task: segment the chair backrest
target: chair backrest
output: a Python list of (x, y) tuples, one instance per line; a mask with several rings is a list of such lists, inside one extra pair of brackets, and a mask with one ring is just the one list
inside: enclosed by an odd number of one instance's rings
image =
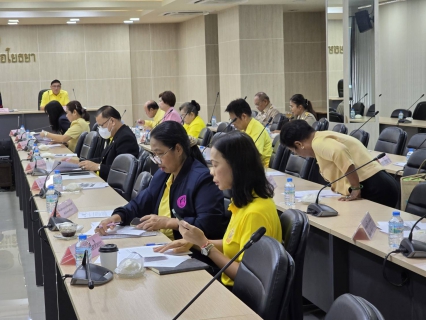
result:
[(412, 114), (411, 110), (401, 109), (396, 109), (393, 111), (392, 112), (390, 117), (393, 118), (397, 118), (399, 117), (399, 113), (401, 112), (403, 113), (403, 117), (405, 118), (413, 116), (412, 115)]
[(277, 151), (280, 143), (280, 139), (279, 135), (276, 135), (272, 142), (272, 151), (273, 149), (271, 156), (269, 164), (269, 167), (273, 168), (272, 167), (273, 163), (274, 163)]
[(219, 124), (217, 128), (217, 133), (221, 132), (225, 132), (226, 128), (227, 128), (228, 124), (227, 122), (223, 122)]
[(420, 216), (423, 216), (426, 212), (426, 200), (425, 196), (426, 192), (426, 183), (421, 183), (417, 185), (416, 185), (414, 189), (412, 191), (407, 202), (407, 204), (405, 210), (406, 212)]
[(368, 109), (367, 113), (366, 114), (367, 117), (371, 117), (375, 115), (375, 104), (372, 104)]
[(277, 130), (281, 130), (282, 127), (285, 122), (288, 122), (288, 118), (283, 115), (284, 114), (278, 113), (273, 119), (272, 124), (271, 122), (270, 130), (271, 132)]
[(77, 157), (80, 157), (82, 147), (86, 136), (87, 136), (88, 132), (84, 131), (80, 136), (78, 140), (75, 148), (75, 152), (77, 155)]
[(337, 86), (338, 92), (338, 97), (343, 97), (344, 92), (343, 85), (343, 79), (340, 79), (338, 82)]
[(304, 174), (304, 179), (323, 185), (325, 185), (329, 182), (326, 182), (320, 173), (320, 169), (318, 164), (315, 158), (307, 158), (306, 161), (306, 165), (305, 170), (306, 174)]
[(227, 133), (223, 132), (219, 132), (215, 133), (212, 137), (210, 143), (210, 147), (211, 145), (212, 147), (215, 142), (216, 141), (220, 138), (224, 136)]
[(80, 154), (80, 158), (83, 160), (94, 158), (95, 153), (97, 150), (98, 145), (99, 141), (101, 138), (98, 133), (98, 132), (94, 131), (90, 131), (86, 136), (83, 143)]
[(133, 155), (129, 154), (121, 154), (116, 157), (112, 163), (108, 177), (107, 182), (111, 187), (125, 199), (128, 201), (130, 201), (137, 169), (138, 161)]
[(295, 209), (290, 209), (281, 213), (280, 218), (282, 229), (283, 244), (286, 250), (292, 257), (296, 266), (293, 284), (290, 294), (290, 303), (288, 308), (282, 309), (282, 314), (280, 319), (303, 319), (302, 298), (302, 290), (303, 272), (304, 260), (310, 225), (305, 212)]
[(355, 112), (355, 114), (359, 114), (363, 116), (364, 116), (365, 105), (363, 103), (359, 102), (353, 105), (353, 108)]
[(347, 293), (342, 295), (335, 300), (331, 306), (329, 311), (323, 320), (343, 320), (341, 319), (350, 320), (384, 320), (384, 318), (378, 309), (373, 305), (363, 298)]
[(403, 176), (405, 176), (412, 175), (417, 173), (421, 165), (423, 167), (422, 168), (419, 173), (423, 173), (426, 172), (426, 164), (423, 164), (423, 161), (426, 160), (426, 149), (420, 149), (415, 151), (414, 151), (409, 158), (403, 170)]
[(96, 122), (95, 122), (92, 127), (91, 131), (97, 131), (97, 130), (99, 126)]
[(40, 110), (41, 100), (42, 102), (42, 97), (44, 93), (45, 92), (49, 90), (50, 89), (43, 89), (39, 91), (38, 96), (38, 110)]
[(258, 114), (258, 111), (252, 109), (251, 117), (255, 118)]
[(347, 128), (343, 123), (338, 123), (340, 124), (336, 124), (333, 128), (332, 131), (338, 132), (339, 133), (346, 134), (348, 133), (348, 129)]
[(149, 172), (143, 171), (145, 172), (141, 172), (137, 177), (133, 186), (132, 192), (131, 195), (131, 199), (133, 199), (142, 191), (148, 187), (150, 182), (151, 182), (152, 176)]
[(332, 122), (343, 123), (344, 121), (344, 117), (338, 113), (334, 111), (329, 111), (329, 121)]
[(200, 146), (208, 146), (213, 135), (212, 131), (206, 127), (201, 130), (199, 135), (197, 144)]
[(279, 171), (284, 172), (287, 165), (288, 160), (291, 154), (290, 150), (284, 146), (278, 143), (274, 146), (277, 148), (275, 155), (274, 161), (272, 162), (272, 166), (270, 166), (271, 168)]
[(399, 127), (386, 127), (380, 134), (376, 143), (374, 150), (377, 151), (384, 152), (392, 154), (402, 155), (406, 141), (407, 137), (407, 133)]
[(137, 170), (136, 174), (136, 178), (141, 172), (150, 172), (152, 175), (151, 170), (151, 161), (149, 157), (150, 155), (149, 151), (143, 150), (142, 154), (141, 152), (140, 154), (137, 160), (138, 160)]
[(415, 150), (420, 149), (426, 149), (426, 133), (418, 133), (414, 135), (413, 135), (408, 142), (405, 148), (404, 154), (405, 156), (410, 148)]
[(138, 145), (139, 150), (138, 155), (138, 160), (139, 158), (145, 150), (141, 145)]
[(357, 139), (367, 148), (368, 146), (370, 134), (367, 132), (361, 129), (357, 130), (353, 130), (350, 134), (350, 136), (352, 136)]
[(284, 172), (291, 175), (304, 179), (307, 179), (308, 174), (310, 168), (307, 168), (307, 159), (293, 154), (291, 154), (288, 159), (286, 167)]
[(426, 102), (423, 101), (418, 103), (413, 113), (413, 119), (418, 120), (426, 120)]
[(224, 201), (225, 217), (228, 219), (230, 219), (232, 215), (232, 212), (228, 210), (228, 208), (231, 202), (231, 197), (232, 197), (230, 188), (226, 190), (223, 190), (224, 197)]
[(263, 319), (269, 320), (278, 319), (282, 308), (288, 305), (290, 291), (294, 275), (294, 262), (292, 258), (278, 241), (268, 236), (263, 236), (259, 241), (255, 243), (246, 251), (240, 264), (234, 282), (233, 293), (247, 305)]
[(323, 131), (328, 130), (329, 123), (327, 119), (326, 118), (322, 118), (317, 121), (315, 121), (312, 125), (315, 131)]

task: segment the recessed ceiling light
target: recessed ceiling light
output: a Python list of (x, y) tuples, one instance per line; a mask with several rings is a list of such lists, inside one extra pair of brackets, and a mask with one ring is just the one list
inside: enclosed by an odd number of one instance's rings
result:
[(67, 24), (76, 24), (76, 22), (74, 21), (67, 21)]
[(130, 21), (138, 21), (141, 19), (139, 18), (130, 18)]
[(134, 22), (130, 20), (124, 20), (126, 21), (122, 21), (127, 24), (131, 24)]
[(69, 20), (72, 22), (76, 22), (81, 20), (77, 18), (73, 18)]
[(8, 22), (8, 25), (18, 25), (18, 23), (16, 22)]
[(18, 20), (10, 20), (9, 18), (8, 22), (16, 22), (16, 23), (20, 21)]

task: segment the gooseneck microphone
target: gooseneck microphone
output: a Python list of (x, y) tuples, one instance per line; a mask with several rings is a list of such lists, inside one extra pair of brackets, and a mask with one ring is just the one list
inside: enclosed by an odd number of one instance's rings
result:
[(235, 118), (230, 121), (232, 122), (229, 122), (229, 123), (225, 129), (224, 132), (228, 132), (228, 128), (237, 120), (237, 117), (235, 117)]
[(216, 107), (217, 101), (220, 94), (220, 92), (217, 92), (217, 96), (216, 97), (214, 106), (210, 120), (210, 122), (206, 125), (211, 126), (213, 115), (214, 117), (214, 112)]
[(170, 109), (163, 117), (153, 128), (152, 130), (156, 128), (156, 126), (157, 126), (164, 121), (165, 117), (170, 114), (173, 110), (173, 107), (170, 108)]
[(266, 228), (261, 226), (258, 230), (253, 233), (249, 240), (244, 246), (226, 265), (207, 283), (205, 287), (203, 287), (197, 295), (172, 319), (174, 320), (178, 319), (198, 298), (212, 283), (218, 279), (221, 275), (238, 257), (254, 243), (258, 241), (265, 233), (266, 232)]
[(351, 106), (350, 105), (350, 110), (348, 111), (351, 111), (352, 107), (358, 103), (365, 98), (368, 94), (369, 93), (365, 93), (356, 103)]
[(423, 94), (407, 109), (407, 111), (411, 109), (420, 99), (424, 97), (425, 94)]
[(412, 227), (408, 238), (404, 238), (401, 242), (399, 249), (402, 254), (408, 258), (425, 258), (426, 256), (426, 243), (421, 241), (416, 240), (412, 240), (413, 232), (416, 226), (420, 221), (426, 217), (426, 213), (418, 219)]
[[(61, 164), (61, 161), (59, 161), (55, 167), (49, 172), (45, 179), (44, 184), (38, 195), (41, 199), (45, 199), (46, 197), (46, 191), (47, 193), (46, 185), (49, 178), (49, 177), (54, 170)], [(62, 195), (61, 194), (59, 191), (55, 190), (55, 194), (59, 197), (58, 198)]]
[(372, 116), (366, 121), (357, 129), (350, 134), (350, 136), (352, 136), (357, 132), (369, 121), (376, 116), (379, 112), (380, 111), (376, 111), (374, 115)]
[(256, 143), (257, 141), (260, 137), (264, 131), (269, 125), (272, 121), (273, 119), (273, 117), (270, 117), (268, 121), (265, 125), (264, 127), (254, 142)]
[(89, 257), (88, 250), (85, 250), (84, 255), (82, 262), (82, 264), (85, 268), (86, 273), (87, 277), (88, 284), (88, 288), (92, 290), (94, 287), (94, 283), (91, 276), (90, 263)]
[[(398, 121), (397, 126), (400, 123), (410, 123), (413, 121), (409, 120), (408, 120), (405, 118), (401, 119), (398, 119)], [(406, 110), (408, 111), (422, 98), (423, 98), (425, 94), (423, 94)], [(411, 117), (410, 115), (409, 119)]]
[(349, 172), (335, 180), (327, 184), (320, 189), (317, 195), (315, 203), (309, 204), (307, 209), (307, 213), (319, 217), (333, 216), (337, 216), (338, 212), (329, 206), (322, 204), (318, 204), (320, 192), (327, 187), (329, 187), (334, 183), (340, 180), (353, 173), (374, 161), (375, 161), (382, 158), (386, 155), (386, 153), (382, 153), (377, 156), (371, 160), (357, 168)]

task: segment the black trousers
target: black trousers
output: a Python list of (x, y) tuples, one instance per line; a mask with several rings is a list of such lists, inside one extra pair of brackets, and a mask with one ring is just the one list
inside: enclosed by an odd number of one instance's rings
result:
[(371, 177), (361, 182), (363, 188), (361, 191), (361, 197), (368, 200), (387, 206), (394, 208), (396, 208), (399, 198), (399, 186), (397, 182), (390, 174), (383, 170), (382, 170)]

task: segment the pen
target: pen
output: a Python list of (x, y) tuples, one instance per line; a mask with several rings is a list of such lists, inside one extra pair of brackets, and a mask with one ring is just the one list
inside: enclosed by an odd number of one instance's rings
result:
[[(116, 226), (121, 224), (121, 222), (113, 222), (115, 223), (110, 223), (106, 225), (107, 227), (112, 226)], [(97, 228), (101, 228), (103, 226), (99, 225), (98, 226)]]
[(152, 246), (161, 245), (165, 245), (168, 243), (148, 243), (144, 245), (147, 246)]

